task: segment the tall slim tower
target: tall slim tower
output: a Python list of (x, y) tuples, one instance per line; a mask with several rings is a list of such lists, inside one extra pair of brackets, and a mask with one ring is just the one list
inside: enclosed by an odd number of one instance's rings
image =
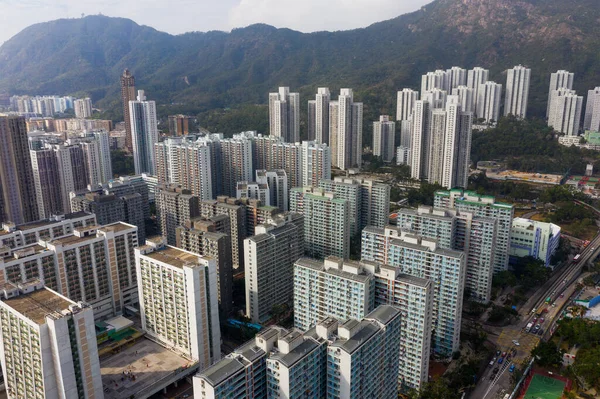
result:
[(429, 143), (430, 129), (431, 109), (428, 101), (420, 100), (416, 101), (414, 111), (411, 117), (411, 177), (415, 179), (420, 179), (427, 178), (429, 167)]
[(39, 216), (31, 161), (28, 146), (27, 131), (24, 117), (10, 116), (0, 116), (0, 187), (2, 195), (0, 199), (0, 222), (11, 221), (17, 224), (38, 220)]
[(343, 170), (362, 166), (362, 133), (363, 111), (363, 103), (354, 103), (352, 89), (342, 88), (337, 102), (330, 102), (330, 127), (331, 147), (336, 146), (335, 158), (332, 150), (332, 164)]
[(395, 122), (388, 120), (390, 119), (388, 115), (381, 115), (379, 121), (373, 122), (373, 155), (381, 158), (383, 162), (391, 162), (395, 155)]
[(60, 180), (58, 174), (58, 169), (57, 159), (52, 149), (30, 150), (36, 194), (38, 205), (39, 217), (46, 219), (53, 215), (58, 215), (68, 213), (63, 211)]
[(463, 111), (457, 97), (452, 95), (449, 99), (446, 110), (447, 116), (446, 131), (444, 147), (443, 172), (441, 184), (448, 188), (457, 187), (461, 187), (466, 188), (468, 183), (472, 128), (472, 112), (468, 111)]
[(500, 113), (500, 109), (502, 89), (502, 85), (492, 81), (488, 81), (479, 85), (478, 92), (477, 107), (476, 112), (477, 118), (485, 120), (485, 123), (497, 123)]
[(158, 134), (156, 110), (156, 106), (154, 101), (147, 101), (143, 90), (138, 91), (137, 101), (129, 101), (129, 112), (135, 171), (136, 174), (148, 173), (152, 175), (156, 174), (155, 161), (155, 152), (154, 147), (158, 140)]
[(269, 109), (270, 135), (278, 137), (282, 137), (285, 142), (290, 142), (294, 143), (300, 141), (299, 122), (300, 112), (299, 93), (290, 93), (289, 87), (279, 87), (278, 93), (269, 93)]
[(551, 95), (552, 101), (548, 122), (548, 126), (552, 127), (558, 132), (563, 133), (569, 136), (578, 136), (583, 106), (583, 96), (578, 96), (574, 90), (562, 88), (557, 90), (553, 90)]
[(574, 73), (571, 73), (565, 70), (559, 70), (555, 73), (551, 74), (550, 82), (546, 115), (546, 118), (549, 118), (552, 111), (552, 103), (554, 100), (554, 91), (563, 88), (567, 89), (572, 90), (573, 87)]
[(70, 193), (85, 189), (88, 183), (87, 169), (84, 156), (84, 152), (80, 146), (72, 145), (64, 145), (60, 144), (53, 147), (54, 153), (57, 159), (58, 172), (58, 176), (60, 184), (60, 191), (62, 204), (62, 208), (65, 213), (70, 209)]
[(484, 84), (488, 81), (489, 77), (489, 70), (480, 67), (476, 67), (468, 71), (467, 78), (467, 87), (473, 89), (474, 93), (473, 98), (473, 102), (474, 110), (478, 119), (483, 117), (477, 114), (479, 108), (479, 95), (480, 85)]
[(429, 72), (422, 76), (421, 89), (421, 99), (424, 99), (425, 93), (434, 89), (438, 89), (448, 91), (449, 87), (449, 81), (447, 72), (443, 70), (437, 70), (434, 72)]
[(528, 98), (530, 82), (531, 69), (518, 65), (511, 69), (507, 70), (507, 76), (506, 93), (504, 113), (505, 116), (511, 114), (519, 118), (525, 118), (527, 112)]
[(474, 106), (475, 102), (474, 95), (474, 91), (473, 89), (463, 85), (457, 87), (452, 90), (452, 95), (458, 96), (460, 105), (463, 112), (474, 112)]
[(405, 121), (409, 120), (414, 108), (416, 100), (419, 100), (419, 92), (405, 87), (402, 91), (397, 91), (397, 106), (396, 121)]
[(315, 97), (315, 99), (308, 102), (309, 109), (308, 140), (313, 140), (320, 144), (322, 143), (329, 144), (329, 105), (331, 97), (330, 92), (328, 88), (318, 88), (318, 91)]
[(130, 119), (130, 114), (129, 101), (135, 101), (136, 97), (135, 86), (135, 79), (128, 69), (125, 69), (120, 79), (121, 89), (121, 97), (123, 104), (123, 116), (125, 125), (126, 133), (126, 145), (127, 149), (131, 152), (133, 151), (132, 136), (131, 124)]
[(600, 87), (596, 87), (595, 89), (588, 91), (584, 122), (584, 130), (600, 131)]
[(466, 187), (468, 178), (469, 155), (471, 144), (472, 112), (463, 112), (458, 96), (449, 96), (447, 105), (445, 109), (436, 109), (431, 113), (427, 161), (428, 167), (427, 178), (430, 183), (436, 183), (448, 188), (457, 187)]
[(467, 83), (467, 72), (465, 69), (455, 66), (446, 71), (448, 83), (447, 91), (450, 92), (454, 89), (460, 86), (465, 86)]

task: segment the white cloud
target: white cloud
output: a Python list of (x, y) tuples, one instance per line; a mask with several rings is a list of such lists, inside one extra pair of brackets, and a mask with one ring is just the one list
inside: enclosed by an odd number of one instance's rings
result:
[(159, 30), (175, 34), (191, 31), (226, 30), (260, 22), (307, 32), (319, 30), (336, 30), (363, 27), (377, 21), (392, 18), (403, 13), (415, 10), (431, 0), (183, 0), (0, 0), (0, 44), (31, 24), (62, 18), (77, 18), (83, 14), (99, 14), (129, 18), (140, 24), (151, 26)]

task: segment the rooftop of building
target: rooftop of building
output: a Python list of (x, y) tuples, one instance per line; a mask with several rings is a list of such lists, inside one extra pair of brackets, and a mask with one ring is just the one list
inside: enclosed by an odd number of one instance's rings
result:
[[(168, 246), (158, 249), (152, 252), (149, 252), (144, 255), (154, 260), (180, 268), (187, 266), (193, 267), (198, 265), (199, 256), (190, 252), (179, 249), (175, 247)], [(140, 248), (143, 249), (148, 247), (146, 246)]]
[(369, 319), (375, 320), (379, 322), (384, 325), (387, 325), (389, 322), (400, 314), (400, 311), (396, 308), (392, 306), (384, 305), (379, 306), (366, 316), (364, 318)]
[(232, 376), (245, 369), (245, 366), (240, 359), (239, 359), (233, 355), (224, 358), (215, 364), (201, 372), (198, 376), (205, 379), (213, 386), (217, 386)]
[(325, 318), (319, 321), (318, 322), (319, 325), (326, 327), (330, 327), (339, 322), (338, 321), (336, 318), (332, 317), (325, 317)]
[(26, 294), (22, 294), (12, 298), (2, 301), (7, 305), (25, 317), (38, 324), (42, 325), (46, 323), (46, 316), (60, 314), (65, 311), (69, 311), (69, 306), (75, 304), (64, 297), (49, 289), (45, 288), (41, 288)]
[[(403, 237), (395, 237), (390, 240), (390, 243), (395, 245), (420, 251), (432, 252), (439, 255), (443, 255), (448, 257), (459, 258), (464, 256), (463, 252), (449, 249), (441, 248), (437, 245), (437, 240), (428, 238), (424, 239), (428, 242), (435, 242), (436, 244), (435, 249), (431, 250), (429, 246), (421, 244), (423, 237), (412, 234), (407, 234)], [(419, 241), (416, 243), (410, 242), (405, 240), (405, 238), (413, 238), (417, 237)]]
[[(279, 352), (275, 353), (269, 357), (270, 360), (279, 362), (289, 369), (302, 359), (308, 354), (316, 349), (320, 345), (314, 339), (306, 338), (297, 346), (286, 354)], [(301, 333), (298, 334), (302, 335)], [(295, 339), (296, 337), (292, 338)]]
[[(385, 233), (385, 229), (383, 228), (372, 226), (367, 226), (363, 229), (363, 233), (365, 232), (369, 233), (378, 234), (383, 234)], [(397, 227), (393, 226), (391, 227), (395, 228)]]
[[(127, 346), (123, 346), (118, 353), (104, 357), (100, 361), (101, 372), (104, 389), (104, 399), (118, 399), (142, 396), (146, 397), (158, 392), (170, 383), (171, 378), (177, 380), (182, 378), (185, 373), (192, 365), (190, 361), (175, 353), (146, 338), (142, 338)], [(130, 372), (135, 376), (135, 380), (125, 376), (123, 372)], [(177, 378), (178, 373), (182, 375)]]
[(401, 273), (396, 276), (396, 280), (406, 282), (416, 286), (425, 287), (430, 286), (431, 284), (431, 280), (418, 277), (403, 273)]
[(300, 258), (294, 263), (297, 265), (333, 275), (342, 278), (362, 283), (365, 283), (373, 277), (363, 272), (360, 274), (351, 273), (346, 271), (334, 268), (325, 269), (324, 262), (308, 258)]
[(262, 338), (263, 339), (268, 340), (277, 336), (282, 333), (286, 333), (286, 330), (280, 327), (278, 327), (273, 326), (265, 329), (257, 333), (256, 337)]
[[(89, 217), (93, 217), (95, 215), (84, 211), (57, 216), (56, 218), (46, 219), (27, 223), (15, 226), (15, 230), (20, 230), (22, 231), (36, 229), (61, 223), (65, 220), (73, 220), (81, 218)], [(1, 230), (0, 235), (10, 234), (10, 232), (5, 230)]]
[(116, 232), (116, 233), (133, 229), (136, 229), (136, 226), (131, 225), (123, 222), (117, 222), (112, 224), (101, 226), (97, 229), (100, 231), (112, 231)]
[[(360, 324), (360, 330), (355, 333), (351, 338), (347, 340), (343, 339), (339, 339), (329, 345), (334, 348), (339, 348), (350, 354), (354, 353), (358, 349), (372, 337), (381, 329), (372, 322), (368, 321), (357, 322), (356, 320), (352, 320)], [(356, 328), (353, 324), (350, 328)], [(344, 323), (345, 327), (348, 322)]]
[[(96, 240), (99, 237), (94, 233), (90, 233), (86, 235), (78, 236), (73, 234), (63, 237), (58, 238), (51, 241), (50, 240), (50, 244), (55, 245), (69, 246), (83, 243)], [(86, 229), (91, 229), (95, 228), (98, 229), (102, 226), (86, 226)]]
[(444, 190), (436, 191), (435, 194), (437, 196), (449, 196), (451, 195), (458, 196), (457, 200), (464, 203), (481, 206), (489, 206), (501, 208), (513, 208), (513, 205), (496, 201), (495, 197), (490, 195), (482, 195), (474, 191), (459, 189), (461, 188), (456, 188), (449, 190)]
[(45, 252), (52, 253), (48, 249), (38, 244), (33, 244), (28, 246), (19, 248), (12, 251), (8, 254), (2, 257), (3, 262), (6, 263), (17, 259), (21, 259), (36, 255)]
[[(450, 223), (452, 222), (452, 216), (445, 213), (446, 209), (444, 208), (421, 207), (417, 209), (404, 208), (397, 211), (398, 217), (401, 215), (419, 216), (430, 219), (433, 219)], [(427, 209), (431, 212), (430, 213), (426, 213), (423, 211)], [(438, 214), (444, 211), (444, 214)], [(438, 213), (434, 213), (435, 210)]]

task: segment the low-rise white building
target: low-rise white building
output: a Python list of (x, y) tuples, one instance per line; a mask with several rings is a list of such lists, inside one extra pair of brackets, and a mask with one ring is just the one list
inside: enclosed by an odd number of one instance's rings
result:
[(550, 261), (553, 254), (559, 245), (561, 234), (561, 228), (555, 224), (542, 222), (521, 218), (515, 218), (512, 223), (510, 243), (510, 253), (511, 258), (517, 258), (531, 256), (543, 261), (546, 266), (550, 266)]

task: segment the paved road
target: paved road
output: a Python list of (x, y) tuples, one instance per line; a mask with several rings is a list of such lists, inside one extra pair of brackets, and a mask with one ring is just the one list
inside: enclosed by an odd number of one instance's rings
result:
[[(515, 325), (505, 327), (498, 335), (488, 334), (488, 339), (496, 344), (497, 349), (503, 352), (514, 352), (514, 356), (509, 360), (522, 369), (530, 356), (530, 352), (538, 343), (542, 339), (550, 336), (553, 327), (561, 316), (562, 310), (570, 301), (575, 293), (575, 287), (583, 265), (592, 260), (600, 253), (600, 235), (597, 235), (581, 253), (579, 262), (569, 264), (561, 270), (531, 298), (521, 311), (522, 316), (520, 321)], [(475, 399), (492, 399), (501, 398), (515, 387), (507, 370), (509, 366), (500, 367), (495, 377), (492, 377), (494, 369), (499, 366), (496, 359), (495, 364), (487, 368), (474, 390), (468, 396)], [(544, 335), (534, 334), (524, 330), (528, 323), (532, 323), (533, 327), (538, 325)], [(550, 298), (550, 302), (546, 303), (546, 298)], [(541, 316), (536, 316), (538, 312), (542, 312)], [(513, 341), (519, 342), (518, 347)]]

